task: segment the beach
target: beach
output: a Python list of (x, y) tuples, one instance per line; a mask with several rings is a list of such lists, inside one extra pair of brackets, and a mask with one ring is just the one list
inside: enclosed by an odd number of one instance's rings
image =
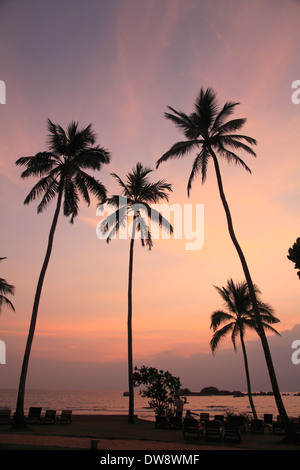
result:
[(207, 441), (201, 436), (199, 441), (191, 438), (184, 440), (182, 430), (156, 429), (153, 422), (136, 418), (135, 424), (128, 424), (126, 416), (110, 415), (75, 415), (71, 424), (63, 425), (56, 424), (52, 425), (32, 424), (26, 430), (14, 431), (10, 425), (1, 425), (0, 430), (0, 450), (87, 450), (92, 448), (92, 441), (95, 441), (94, 447), (99, 451), (146, 451), (150, 450), (163, 451), (184, 451), (188, 452), (238, 450), (250, 451), (261, 450), (300, 450), (300, 445), (283, 444), (283, 435), (273, 435), (267, 428), (263, 435), (253, 435), (249, 433), (242, 433), (241, 442)]

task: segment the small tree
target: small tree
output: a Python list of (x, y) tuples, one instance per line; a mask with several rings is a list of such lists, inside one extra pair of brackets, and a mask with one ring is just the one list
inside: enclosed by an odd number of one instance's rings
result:
[(133, 377), (135, 387), (143, 385), (147, 388), (140, 390), (139, 394), (144, 397), (148, 398), (148, 402), (150, 407), (155, 409), (156, 414), (159, 415), (163, 413), (173, 412), (175, 403), (180, 393), (181, 385), (180, 377), (174, 377), (170, 372), (161, 370), (151, 367), (142, 366), (139, 368), (135, 367)]
[(300, 280), (300, 236), (293, 245), (288, 251), (289, 255), (287, 257), (288, 259), (294, 263), (295, 263), (295, 269), (297, 269), (299, 270), (297, 274)]

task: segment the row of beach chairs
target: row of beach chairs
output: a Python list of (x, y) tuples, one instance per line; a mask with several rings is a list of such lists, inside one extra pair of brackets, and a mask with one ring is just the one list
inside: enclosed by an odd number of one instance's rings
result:
[[(241, 439), (241, 433), (249, 432), (255, 434), (263, 434), (266, 428), (267, 429), (274, 434), (283, 434), (285, 431), (284, 424), (278, 415), (277, 420), (273, 420), (273, 414), (265, 414), (263, 419), (251, 419), (249, 423), (246, 425), (245, 417), (241, 415), (237, 415), (229, 416), (225, 422), (224, 415), (215, 415), (214, 417), (210, 417), (209, 413), (200, 413), (200, 418), (199, 422), (189, 418), (185, 418), (183, 422), (183, 433), (184, 439), (191, 437), (198, 438), (202, 436), (206, 439), (223, 440), (228, 441), (234, 440), (240, 443)], [(299, 418), (292, 419), (290, 425), (297, 434), (300, 433), (300, 415)]]
[[(72, 410), (62, 410), (60, 415), (58, 415), (56, 410), (46, 409), (44, 414), (42, 414), (42, 407), (30, 407), (28, 414), (26, 417), (26, 422), (29, 424), (72, 424)], [(9, 424), (13, 422), (13, 417), (12, 413), (10, 409), (0, 409), (0, 424)]]

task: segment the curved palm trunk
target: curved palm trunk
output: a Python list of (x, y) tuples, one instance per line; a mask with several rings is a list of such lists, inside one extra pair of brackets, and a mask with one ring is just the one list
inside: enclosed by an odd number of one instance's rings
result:
[(251, 389), (250, 378), (248, 363), (248, 362), (245, 345), (242, 333), (240, 336), (242, 348), (244, 359), (245, 368), (247, 385), (248, 396), (250, 404), (252, 410), (253, 418), (256, 419), (257, 419), (257, 415), (253, 400)]
[(28, 336), (24, 355), (21, 373), (20, 377), (18, 395), (17, 399), (16, 412), (14, 418), (14, 426), (25, 426), (24, 408), (25, 388), (27, 374), (30, 354), (34, 335), (40, 299), (44, 280), (50, 257), (52, 249), (55, 230), (56, 228), (61, 206), (62, 198), (62, 183), (61, 181), (57, 204), (52, 223), (49, 234), (47, 248), (44, 260), (38, 281), (36, 291)]
[(129, 396), (129, 405), (128, 422), (133, 425), (134, 421), (134, 397), (133, 374), (133, 362), (132, 339), (132, 286), (133, 264), (133, 255), (135, 235), (136, 222), (134, 217), (133, 223), (132, 234), (130, 243), (129, 266), (128, 289), (128, 317), (127, 321), (128, 341), (128, 374)]
[(232, 220), (228, 204), (225, 197), (220, 170), (217, 158), (213, 150), (209, 148), (211, 154), (214, 162), (220, 195), (226, 215), (230, 237), (236, 249), (240, 259), (248, 286), (254, 312), (258, 327), (259, 334), (264, 352), (268, 370), (273, 391), (279, 414), (286, 423), (288, 421), (288, 417), (282, 401), (273, 364), (271, 355), (268, 343), (263, 326), (262, 325), (258, 307), (257, 301), (253, 284), (245, 257), (241, 248), (237, 240), (234, 232)]

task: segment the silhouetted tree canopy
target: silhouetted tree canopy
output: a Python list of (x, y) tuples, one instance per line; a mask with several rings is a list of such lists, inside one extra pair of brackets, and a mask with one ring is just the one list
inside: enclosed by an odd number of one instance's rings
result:
[(293, 245), (288, 251), (289, 255), (287, 257), (288, 259), (294, 263), (295, 263), (295, 267), (294, 268), (299, 270), (297, 274), (300, 280), (300, 236)]

